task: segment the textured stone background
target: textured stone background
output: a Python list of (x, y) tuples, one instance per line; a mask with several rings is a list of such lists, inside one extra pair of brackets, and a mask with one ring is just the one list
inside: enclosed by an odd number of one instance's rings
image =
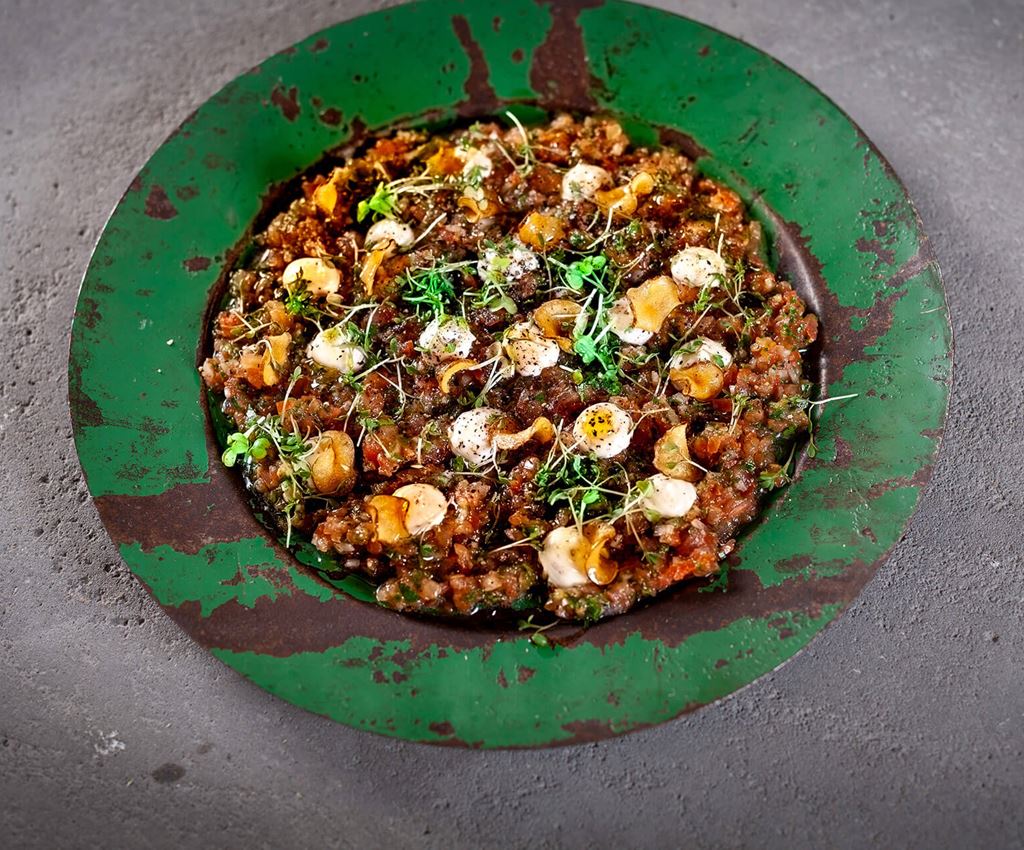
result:
[(901, 545), (852, 609), (794, 662), (731, 698), (676, 722), (606, 743), (536, 752), (466, 752), (408, 744), (359, 733), (292, 708), (247, 683), (190, 643), (132, 580), (103, 531), (77, 469), (65, 403), (67, 338), (80, 278), (107, 214), (144, 161), (181, 119), (232, 77), (308, 33), (377, 4), (315, 0), (187, 0), (0, 0), (0, 433), (3, 515), (0, 566), (0, 845), (18, 847), (629, 847), (1024, 847), (1024, 575), (1019, 548), (1024, 499), (1020, 376), (1024, 162), (1024, 4), (1017, 0), (913, 2), (704, 0), (663, 4), (748, 40), (807, 76), (848, 111), (889, 158), (916, 200), (944, 271), (957, 346), (954, 397), (943, 455), (924, 501)]

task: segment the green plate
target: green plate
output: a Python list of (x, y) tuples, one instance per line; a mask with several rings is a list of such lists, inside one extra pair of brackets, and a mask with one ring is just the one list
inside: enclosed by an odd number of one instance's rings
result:
[[(939, 273), (913, 206), (891, 168), (850, 119), (805, 80), (754, 48), (693, 21), (625, 2), (503, 2), (500, 17), (481, 4), (430, 0), (338, 24), (271, 58), (212, 97), (165, 142), (127, 189), (100, 240), (82, 286), (71, 341), (70, 396), (78, 454), (104, 524), (133, 572), (178, 625), (225, 663), (290, 702), (358, 728), (414, 740), (488, 747), (522, 747), (593, 740), (665, 721), (741, 688), (790, 658), (849, 604), (898, 540), (930, 475), (947, 407), (951, 341)], [(822, 409), (818, 457), (801, 459), (795, 481), (740, 540), (727, 592), (702, 592), (695, 582), (639, 610), (585, 630), (562, 625), (550, 634), (563, 645), (540, 649), (515, 631), (414, 619), (378, 608), (360, 580), (329, 584), (293, 557), (252, 516), (235, 474), (223, 468), (196, 368), (203, 355), (206, 319), (228, 268), (267, 209), (329, 150), (393, 123), (430, 124), (498, 112), (509, 104), (527, 121), (557, 107), (617, 114), (636, 142), (676, 142), (696, 157), (701, 169), (737, 188), (773, 239), (774, 260), (821, 316), (822, 340), (816, 356), (823, 395), (859, 394)]]

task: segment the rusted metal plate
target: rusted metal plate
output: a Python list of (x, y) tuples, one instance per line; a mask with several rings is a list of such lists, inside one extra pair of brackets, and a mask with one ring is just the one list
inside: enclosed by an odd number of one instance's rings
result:
[[(78, 453), (103, 520), (127, 564), (174, 620), (223, 661), (280, 697), (353, 726), (414, 740), (488, 747), (523, 747), (591, 740), (662, 722), (741, 688), (795, 654), (854, 598), (900, 535), (929, 476), (947, 408), (951, 341), (940, 277), (913, 206), (886, 162), (852, 122), (810, 84), (758, 51), (699, 23), (621, 2), (539, 3), (521, 0), (500, 4), (500, 16), (478, 4), (430, 0), (337, 25), (298, 44), (228, 85), (182, 125), (134, 180), (103, 233), (82, 287), (72, 338), (70, 393)], [(252, 226), (289, 184), (329, 152), (378, 127), (492, 113), (514, 103), (523, 115), (563, 107), (614, 112), (638, 142), (671, 141), (698, 159), (699, 168), (737, 188), (773, 239), (776, 260), (821, 317), (823, 330), (817, 362), (823, 395), (860, 394), (852, 402), (823, 408), (817, 458), (802, 458), (795, 482), (742, 538), (725, 594), (690, 585), (633, 613), (584, 630), (562, 625), (550, 633), (559, 645), (544, 649), (506, 628), (417, 620), (375, 607), (366, 584), (351, 577), (329, 585), (310, 567), (318, 556), (307, 546), (294, 559), (253, 517), (233, 473), (221, 467), (197, 372), (210, 302)], [(416, 56), (415, 70), (392, 56)]]

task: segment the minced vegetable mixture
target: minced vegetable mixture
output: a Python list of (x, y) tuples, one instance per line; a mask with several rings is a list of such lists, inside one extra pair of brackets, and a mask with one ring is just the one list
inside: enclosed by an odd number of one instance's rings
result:
[(401, 611), (460, 615), (511, 608), (589, 622), (618, 613), (687, 578), (715, 575), (767, 492), (787, 482), (794, 438), (809, 428), (810, 386), (803, 373), (802, 353), (817, 337), (817, 319), (762, 259), (762, 232), (734, 191), (696, 172), (691, 161), (675, 149), (634, 147), (614, 119), (563, 115), (528, 129), (510, 114), (438, 135), (404, 129), (373, 139), (331, 171), (304, 182), (302, 193), (255, 238), (256, 251), (232, 274), (226, 302), (212, 325), (212, 352), (200, 371), (233, 426), (222, 461), (242, 469), (248, 489), (291, 544), (303, 535), (325, 554), (325, 569), (360, 573), (376, 584), (379, 603)]

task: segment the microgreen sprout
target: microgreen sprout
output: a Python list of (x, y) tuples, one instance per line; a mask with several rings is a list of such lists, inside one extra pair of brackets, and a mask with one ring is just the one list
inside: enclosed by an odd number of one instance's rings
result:
[(529, 640), (536, 646), (542, 648), (550, 648), (552, 643), (545, 632), (559, 623), (556, 621), (543, 625), (533, 622), (534, 615), (531, 614), (527, 619), (518, 621), (518, 630), (522, 632), (529, 632)]
[(413, 305), (418, 316), (425, 317), (439, 318), (446, 315), (448, 307), (455, 301), (456, 293), (448, 274), (453, 270), (451, 266), (436, 266), (431, 268), (407, 271), (403, 279), (403, 299)]
[(705, 284), (700, 291), (698, 297), (694, 303), (693, 310), (702, 316), (713, 306), (712, 301), (714, 290), (710, 285)]
[(526, 537), (492, 549), (488, 550), (487, 554), (492, 555), (496, 553), (524, 546), (531, 546), (535, 548), (539, 548), (537, 542), (541, 536), (540, 531), (534, 531)]
[(375, 220), (383, 217), (391, 218), (395, 217), (396, 211), (397, 195), (391, 191), (388, 184), (381, 182), (377, 186), (373, 194), (370, 198), (359, 201), (357, 208), (357, 222), (363, 222), (371, 213)]
[(774, 418), (778, 417), (787, 410), (808, 410), (808, 438), (807, 455), (812, 458), (816, 457), (819, 449), (816, 442), (816, 420), (815, 413), (816, 409), (833, 402), (856, 398), (860, 394), (847, 394), (841, 396), (831, 397), (812, 401), (804, 397), (796, 396), (786, 398), (772, 404), (769, 410), (769, 417)]
[(789, 472), (790, 463), (792, 463), (795, 451), (795, 443), (793, 443), (786, 461), (776, 470), (771, 472), (767, 471), (761, 473), (758, 479), (760, 486), (766, 490), (771, 490), (780, 488), (786, 485), (791, 480)]
[(729, 433), (733, 434), (739, 422), (740, 418), (750, 403), (749, 397), (742, 394), (733, 394), (731, 397), (731, 412), (729, 426)]
[(573, 332), (573, 350), (580, 358), (584, 365), (597, 365), (598, 371), (594, 378), (595, 382), (610, 392), (615, 393), (621, 389), (621, 378), (622, 374), (618, 361), (619, 338), (610, 333), (611, 328), (604, 302), (604, 296), (598, 292), (598, 304), (592, 322), (587, 326), (578, 325)]
[(361, 200), (357, 205), (357, 221), (362, 222), (368, 217), (372, 216), (374, 220), (382, 218), (397, 218), (399, 196), (403, 194), (414, 194), (425, 195), (445, 187), (444, 181), (424, 173), (394, 180), (386, 183), (382, 182), (378, 183), (371, 197)]
[[(517, 312), (518, 308), (515, 302), (506, 292), (499, 274), (492, 273), (482, 276), (482, 287), (472, 293), (472, 299), (471, 303), (474, 308), (486, 308), (496, 312), (504, 309), (508, 314), (513, 315)], [(505, 259), (507, 266), (509, 259), (498, 257), (492, 265), (497, 266), (494, 271), (502, 271), (498, 265), (501, 260)]]
[(780, 488), (786, 485), (791, 480), (789, 475), (785, 466), (783, 466), (772, 472), (766, 471), (761, 473), (758, 478), (760, 486), (766, 490), (771, 490)]
[[(281, 416), (256, 416), (247, 421), (245, 430), (231, 434), (227, 439), (227, 447), (222, 455), (222, 462), (229, 467), (234, 466), (239, 458), (258, 461), (266, 457), (272, 445), (281, 461), (282, 480), (279, 489), (284, 500), (283, 512), (287, 526), (285, 546), (290, 546), (293, 519), (299, 506), (303, 503), (307, 493), (306, 481), (310, 474), (307, 458), (315, 446), (317, 441), (310, 442), (300, 434), (283, 430)], [(293, 383), (297, 376), (293, 373)]]
[(284, 304), (286, 312), (294, 316), (315, 321), (320, 317), (327, 314), (313, 304), (313, 294), (308, 288), (309, 281), (300, 272), (299, 277), (289, 285), (285, 287), (286, 293)]
[(506, 111), (505, 115), (514, 125), (518, 131), (522, 139), (522, 143), (519, 148), (518, 152), (522, 158), (522, 164), (515, 165), (517, 171), (524, 176), (530, 175), (536, 163), (536, 159), (530, 144), (529, 134), (516, 115), (510, 111)]
[(269, 440), (264, 436), (252, 438), (241, 432), (236, 432), (228, 436), (227, 446), (222, 455), (222, 463), (228, 467), (234, 467), (239, 458), (245, 459), (261, 460), (265, 457), (271, 444)]
[(265, 322), (258, 324), (251, 324), (241, 312), (235, 311), (231, 311), (234, 316), (238, 318), (242, 325), (247, 329), (244, 333), (236, 334), (231, 338), (237, 341), (250, 337), (254, 337), (260, 331), (270, 326), (271, 322)]
[[(572, 514), (577, 525), (582, 525), (583, 519), (592, 509), (608, 506), (613, 498), (623, 500), (618, 507), (603, 515), (614, 521), (625, 514), (623, 505), (629, 503), (632, 489), (628, 483), (628, 477), (621, 465), (611, 471), (603, 470), (594, 456), (575, 453), (557, 439), (534, 478), (538, 499), (554, 506), (564, 503)], [(628, 510), (634, 508), (636, 504), (628, 504)], [(625, 490), (621, 485), (625, 480)]]
[(586, 287), (610, 295), (610, 289), (607, 278), (608, 274), (608, 259), (603, 253), (591, 256), (587, 256), (566, 264), (554, 258), (550, 258), (549, 262), (559, 268), (559, 275), (566, 286), (576, 292), (581, 292)]
[(500, 352), (498, 354), (480, 363), (476, 368), (481, 369), (490, 365), (490, 370), (483, 386), (473, 402), (473, 407), (480, 407), (485, 405), (487, 401), (487, 395), (494, 387), (505, 375), (504, 368), (508, 366), (508, 362)]

